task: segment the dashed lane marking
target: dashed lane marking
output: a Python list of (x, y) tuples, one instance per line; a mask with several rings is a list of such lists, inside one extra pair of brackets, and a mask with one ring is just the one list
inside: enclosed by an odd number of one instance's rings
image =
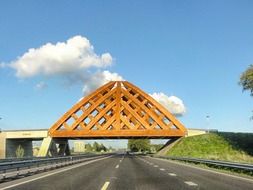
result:
[(174, 173), (167, 173), (171, 176), (178, 176)]
[(119, 167), (119, 165), (115, 165), (117, 166), (114, 168), (118, 169)]
[(184, 183), (190, 186), (199, 186), (197, 184), (191, 181), (185, 181)]
[(161, 171), (165, 171), (165, 169), (164, 168), (160, 168)]
[(154, 165), (154, 167), (158, 167), (158, 165)]
[(194, 169), (203, 171), (208, 172), (219, 175), (223, 176), (227, 176), (235, 179), (243, 180), (248, 182), (253, 183), (253, 180), (249, 178), (239, 176), (225, 173), (222, 173), (222, 171), (215, 171), (210, 169), (202, 168), (198, 167), (200, 166), (195, 166), (187, 164), (180, 162), (181, 163), (174, 161), (165, 159), (157, 158), (153, 158), (152, 156), (152, 159), (159, 160), (164, 162), (168, 162), (176, 165), (181, 165), (189, 168), (193, 168)]
[(106, 190), (108, 187), (110, 183), (109, 181), (106, 181), (101, 189), (102, 190)]

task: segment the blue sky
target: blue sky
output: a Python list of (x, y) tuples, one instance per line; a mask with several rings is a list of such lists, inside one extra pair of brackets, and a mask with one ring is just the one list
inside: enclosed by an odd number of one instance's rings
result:
[[(47, 76), (38, 74), (32, 77), (23, 78), (15, 76), (16, 70), (7, 65), (14, 62), (31, 48), (38, 48), (48, 43), (64, 42), (77, 35), (87, 38), (94, 47), (94, 52), (98, 55), (109, 52), (113, 59), (111, 66), (105, 67), (111, 72), (117, 73), (125, 79), (135, 84), (148, 93), (162, 92), (169, 96), (173, 95), (178, 97), (183, 101), (187, 111), (180, 119), (187, 128), (207, 128), (206, 114), (210, 116), (209, 127), (222, 131), (253, 132), (252, 121), (248, 118), (252, 115), (253, 101), (248, 92), (243, 93), (238, 83), (240, 75), (253, 61), (253, 2), (244, 0), (240, 1), (229, 0), (197, 1), (47, 1), (9, 1), (0, 1), (0, 63), (6, 67), (0, 68), (0, 115), (3, 119), (0, 122), (1, 129), (21, 129), (48, 128), (83, 95), (82, 89), (84, 84), (79, 81), (73, 82), (67, 86), (63, 76)], [(35, 86), (42, 81), (46, 83), (45, 88), (39, 90)], [(89, 72), (102, 72), (105, 68), (91, 68)]]

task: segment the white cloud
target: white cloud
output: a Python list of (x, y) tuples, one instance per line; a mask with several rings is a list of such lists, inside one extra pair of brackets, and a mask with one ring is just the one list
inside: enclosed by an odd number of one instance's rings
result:
[(112, 73), (106, 70), (107, 71), (99, 72), (98, 72), (92, 75), (84, 81), (84, 85), (83, 90), (84, 95), (86, 95), (90, 93), (99, 87), (109, 82), (110, 81), (119, 81), (124, 80), (122, 76), (121, 76), (117, 73)]
[[(37, 48), (32, 48), (12, 62), (8, 64), (4, 63), (0, 63), (0, 69), (8, 66), (15, 70), (16, 70), (16, 76), (21, 79), (39, 76), (43, 79), (47, 79), (49, 77), (56, 77), (64, 82), (64, 84), (71, 85), (78, 83), (83, 85), (83, 94), (86, 95), (108, 82), (114, 80), (125, 80), (117, 73), (113, 73), (107, 70), (102, 70), (104, 69), (112, 64), (113, 59), (110, 53), (105, 53), (98, 55), (94, 52), (94, 48), (86, 37), (79, 36), (75, 36), (64, 42), (59, 42), (54, 44), (48, 43)], [(154, 93), (150, 95), (167, 108), (171, 113), (178, 115), (183, 115), (185, 112), (185, 107), (182, 100), (174, 96), (169, 97), (162, 93)], [(42, 81), (35, 85), (35, 89), (42, 89), (47, 88), (47, 84), (43, 81)]]
[(86, 70), (90, 68), (97, 68), (106, 67), (112, 64), (113, 58), (109, 53), (105, 53), (100, 56), (94, 52), (94, 47), (92, 46), (87, 38), (80, 36), (75, 36), (64, 42), (59, 42), (55, 44), (48, 43), (38, 48), (34, 48), (30, 49), (25, 53), (10, 64), (10, 68), (11, 67), (16, 70), (16, 76), (20, 78), (24, 78), (33, 77), (39, 75), (46, 76), (61, 75), (72, 74), (70, 73), (80, 72), (80, 70)]
[(166, 108), (173, 114), (177, 115), (178, 116), (182, 116), (186, 111), (185, 105), (184, 105), (183, 101), (179, 98), (175, 96), (168, 96), (161, 92), (160, 93), (156, 93), (150, 94), (152, 97)]
[(35, 87), (36, 89), (41, 90), (46, 88), (49, 86), (43, 81), (40, 82), (35, 85)]
[[(64, 42), (59, 42), (55, 44), (49, 43), (37, 48), (32, 48), (30, 49), (16, 60), (11, 62), (8, 66), (16, 70), (16, 76), (19, 78), (30, 78), (38, 76), (46, 78), (49, 77), (59, 77), (67, 86), (82, 82), (83, 86), (83, 93), (87, 94), (94, 90), (100, 86), (112, 80), (120, 80), (124, 79), (117, 73), (112, 73), (106, 70), (101, 72), (100, 68), (105, 68), (111, 65), (113, 61), (113, 59), (110, 53), (105, 53), (101, 55), (97, 55), (94, 51), (94, 47), (92, 46), (87, 38), (80, 36), (75, 36)], [(35, 85), (35, 89), (42, 89), (47, 87), (47, 84), (45, 82), (41, 82)], [(0, 66), (5, 66), (5, 64), (1, 64)]]

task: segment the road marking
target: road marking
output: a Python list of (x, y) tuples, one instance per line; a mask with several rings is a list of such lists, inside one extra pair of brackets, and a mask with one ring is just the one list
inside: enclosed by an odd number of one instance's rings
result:
[(117, 166), (114, 168), (118, 169), (119, 167), (119, 165), (115, 165)]
[(174, 173), (167, 173), (171, 176), (178, 176)]
[(209, 169), (207, 169), (191, 165), (180, 162), (170, 160), (159, 158), (150, 157), (152, 158), (150, 159), (154, 159), (162, 161), (171, 163), (177, 165), (182, 165), (186, 167), (192, 168), (197, 170), (201, 170), (207, 172), (213, 173), (216, 174), (230, 177), (242, 180), (253, 183), (253, 180), (249, 178), (238, 176), (236, 174), (232, 175), (233, 174), (222, 173), (222, 171), (217, 171)]
[(160, 168), (161, 171), (165, 171), (165, 169), (164, 168)]
[(154, 165), (154, 167), (158, 167), (158, 165)]
[(184, 183), (190, 186), (199, 186), (197, 184), (191, 181), (185, 181)]
[(100, 189), (102, 190), (106, 190), (108, 187), (110, 183), (109, 181), (106, 181), (102, 188)]
[(76, 164), (76, 165), (71, 167), (59, 170), (52, 173), (47, 174), (39, 177), (35, 178), (25, 181), (11, 185), (10, 185), (6, 187), (2, 187), (2, 188), (0, 187), (1, 190), (3, 190), (11, 188), (24, 184), (40, 179), (56, 174), (69, 170), (85, 165), (87, 165), (94, 162), (110, 158), (111, 157), (113, 156), (107, 156), (109, 157), (104, 157), (99, 159), (88, 161), (84, 163), (80, 164)]
[(122, 162), (122, 160), (119, 161)]

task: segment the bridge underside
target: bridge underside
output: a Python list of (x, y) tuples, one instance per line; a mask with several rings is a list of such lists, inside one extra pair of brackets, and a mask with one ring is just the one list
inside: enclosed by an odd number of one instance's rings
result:
[(107, 131), (100, 131), (98, 135), (98, 133), (86, 133), (88, 134), (80, 133), (82, 134), (74, 133), (68, 134), (62, 133), (64, 134), (58, 133), (57, 137), (53, 137), (53, 138), (58, 139), (141, 139), (145, 138), (152, 139), (168, 139), (180, 137), (185, 136), (185, 134), (183, 133), (179, 133), (176, 131), (145, 131), (145, 133), (142, 131), (129, 131), (121, 132), (123, 131), (116, 132), (116, 130), (113, 134)]

